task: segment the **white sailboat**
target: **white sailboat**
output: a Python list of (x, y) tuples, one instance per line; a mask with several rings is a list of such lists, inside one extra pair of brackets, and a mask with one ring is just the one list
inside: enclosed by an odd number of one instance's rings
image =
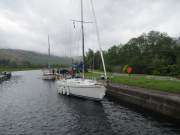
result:
[(56, 74), (53, 73), (55, 72), (51, 72), (51, 68), (50, 57), (50, 47), (49, 38), (49, 34), (48, 37), (48, 48), (49, 62), (49, 68), (48, 66), (49, 70), (44, 69), (46, 70), (43, 69), (43, 72), (42, 79), (48, 80), (52, 80), (55, 79)]
[[(83, 57), (82, 64), (82, 78), (77, 78), (65, 79), (65, 78), (58, 81), (59, 85), (58, 92), (59, 93), (63, 94), (76, 96), (86, 98), (97, 100), (101, 100), (104, 98), (106, 91), (106, 90), (105, 86), (101, 83), (97, 83), (97, 81), (95, 80), (85, 79), (84, 72), (84, 66), (85, 68), (84, 61), (84, 40), (83, 23), (83, 9), (82, 0), (81, 1), (81, 21), (82, 39), (82, 53)], [(103, 65), (105, 74), (105, 78), (107, 79), (106, 74), (105, 66), (100, 43), (98, 32), (95, 16), (95, 14), (94, 14), (94, 18), (96, 26), (96, 28), (99, 44), (101, 55)], [(93, 12), (94, 13), (94, 10), (92, 0), (91, 1)]]

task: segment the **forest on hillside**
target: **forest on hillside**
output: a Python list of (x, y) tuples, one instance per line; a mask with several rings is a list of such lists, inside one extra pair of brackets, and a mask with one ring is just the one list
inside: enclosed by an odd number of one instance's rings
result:
[[(170, 37), (167, 33), (163, 33), (158, 31), (150, 31), (148, 34), (144, 33), (138, 37), (130, 39), (126, 44), (115, 45), (110, 48), (106, 51), (103, 51), (104, 61), (105, 61), (106, 69), (107, 71), (112, 72), (127, 73), (127, 68), (130, 67), (132, 68), (132, 73), (137, 74), (146, 74), (161, 75), (165, 75), (176, 76), (180, 74), (180, 36), (179, 38), (175, 37)], [(99, 51), (95, 52), (92, 51), (94, 50), (89, 49), (86, 53), (86, 57), (85, 59), (87, 63), (87, 67), (89, 68), (90, 67), (96, 69), (103, 70), (101, 58)]]
[[(14, 69), (21, 68), (19, 69), (34, 68), (48, 68), (49, 63), (48, 65), (48, 63), (44, 64), (34, 64), (29, 61), (25, 61), (21, 63), (23, 64), (19, 64), (15, 61), (10, 61), (10, 59), (0, 59), (0, 69)], [(51, 68), (59, 68), (68, 67), (68, 65), (66, 64), (53, 64), (52, 63)]]
[[(44, 54), (36, 52), (24, 50), (16, 49), (0, 49), (0, 60), (4, 60), (3, 61), (5, 60), (3, 59), (8, 60), (9, 58), (10, 62), (14, 61), (19, 65), (20, 65), (27, 61), (31, 63), (32, 64), (37, 65), (41, 64), (45, 65), (49, 60), (48, 54)], [(53, 55), (51, 55), (51, 64), (58, 64), (62, 65), (60, 64), (66, 65), (70, 63), (72, 61), (71, 58), (65, 57), (62, 56), (62, 57), (57, 56)], [(1, 68), (3, 66), (1, 65), (0, 65)], [(4, 64), (4, 62), (1, 63)]]

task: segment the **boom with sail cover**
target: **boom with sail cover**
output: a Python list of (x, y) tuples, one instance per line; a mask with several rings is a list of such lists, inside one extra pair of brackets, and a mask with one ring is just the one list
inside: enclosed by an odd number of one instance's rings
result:
[[(83, 67), (83, 62), (81, 60), (81, 63), (77, 65), (70, 64), (69, 66), (73, 68), (81, 69), (82, 71)], [(84, 63), (85, 67), (84, 67), (86, 70), (86, 65), (87, 67), (86, 63)]]

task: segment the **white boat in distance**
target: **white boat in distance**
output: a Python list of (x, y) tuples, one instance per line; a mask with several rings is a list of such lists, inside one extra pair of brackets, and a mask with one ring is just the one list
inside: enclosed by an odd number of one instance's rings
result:
[(54, 74), (50, 72), (48, 71), (50, 70), (44, 70), (43, 72), (42, 79), (47, 80), (54, 80), (56, 75), (57, 74)]
[(42, 79), (47, 80), (54, 80), (56, 75), (55, 73), (54, 75), (54, 68), (52, 73), (51, 71), (51, 67), (50, 58), (50, 47), (49, 38), (49, 34), (48, 37), (48, 48), (49, 62), (49, 69), (47, 70), (42, 69), (44, 70), (42, 70), (43, 74), (42, 75)]
[[(106, 90), (105, 86), (101, 83), (97, 83), (96, 80), (85, 79), (84, 72), (84, 66), (85, 68), (84, 59), (84, 40), (83, 23), (83, 16), (81, 15), (81, 21), (82, 39), (82, 53), (83, 57), (82, 62), (82, 78), (76, 78), (76, 76), (69, 79), (63, 78), (57, 82), (59, 83), (58, 93), (69, 95), (71, 95), (79, 97), (87, 98), (97, 100), (101, 100), (104, 98), (106, 91)], [(94, 19), (95, 21), (97, 34), (99, 42), (100, 51), (103, 65), (105, 74), (105, 77), (107, 80), (106, 73), (104, 62), (103, 55), (100, 43), (98, 32), (95, 16), (95, 13), (94, 15)], [(93, 14), (94, 12), (94, 10), (92, 0), (91, 1), (92, 6), (93, 10)], [(81, 1), (81, 12), (82, 14), (82, 0)]]

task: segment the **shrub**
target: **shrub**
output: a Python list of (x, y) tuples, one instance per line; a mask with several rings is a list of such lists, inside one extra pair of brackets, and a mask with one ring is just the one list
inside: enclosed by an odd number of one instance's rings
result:
[(126, 64), (123, 69), (123, 73), (127, 73), (127, 68), (130, 66)]
[(178, 75), (178, 71), (173, 71), (168, 74), (171, 76), (177, 76)]
[[(106, 65), (105, 66), (107, 72), (112, 72), (112, 66)], [(104, 71), (103, 65), (101, 63), (100, 68), (100, 70)]]
[(114, 66), (113, 68), (113, 72), (122, 73), (123, 73), (123, 67), (121, 66)]
[(152, 62), (152, 66), (154, 70), (153, 69), (153, 74), (156, 75), (160, 73), (162, 65), (161, 66), (161, 61), (158, 57), (157, 55), (156, 55)]

